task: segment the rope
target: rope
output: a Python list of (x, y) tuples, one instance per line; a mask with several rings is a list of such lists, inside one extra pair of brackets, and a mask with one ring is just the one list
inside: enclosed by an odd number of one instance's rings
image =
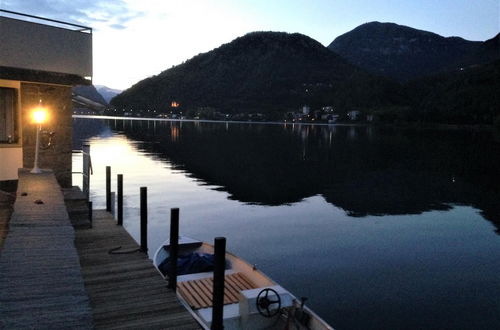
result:
[(108, 252), (108, 254), (130, 254), (132, 253), (139, 252), (142, 250), (139, 248), (131, 250), (123, 251), (117, 251), (119, 250), (123, 247), (122, 246), (118, 246), (118, 247), (110, 249)]

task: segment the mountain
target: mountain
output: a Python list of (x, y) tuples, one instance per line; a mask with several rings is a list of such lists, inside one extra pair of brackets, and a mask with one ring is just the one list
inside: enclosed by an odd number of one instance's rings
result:
[(353, 30), (338, 37), (328, 46), (329, 49), (341, 56), (351, 63), (372, 73), (402, 81), (407, 81), (424, 76), (457, 69), (471, 65), (485, 63), (500, 57), (498, 49), (498, 36), (487, 42), (470, 41), (457, 37), (443, 37), (437, 34), (392, 23), (371, 22), (359, 26)]
[(414, 110), (414, 116), (422, 121), (461, 124), (495, 124), (500, 127), (500, 75), (500, 59), (490, 63), (477, 65), (452, 72), (421, 78), (408, 83), (407, 87)]
[(108, 104), (111, 100), (111, 99), (122, 92), (122, 90), (114, 89), (110, 88), (106, 86), (100, 85), (95, 85), (95, 87), (98, 93), (102, 95), (102, 96)]
[(305, 104), (315, 107), (331, 105), (346, 110), (356, 108), (398, 103), (403, 99), (399, 85), (384, 79), (375, 77), (349, 64), (315, 40), (298, 33), (292, 34), (277, 32), (254, 32), (238, 38), (209, 52), (198, 55), (182, 64), (162, 72), (158, 75), (141, 81), (114, 98), (111, 103), (120, 110), (133, 108), (141, 110), (154, 109), (160, 112), (171, 111), (170, 105), (175, 101), (180, 104), (182, 110), (193, 111), (202, 108), (211, 108), (224, 112), (272, 112), (281, 113), (297, 109)]
[(490, 39), (483, 42), (480, 46), (477, 51), (470, 55), (469, 58), (464, 57), (462, 61), (462, 67), (487, 63), (500, 59), (500, 33), (494, 37)]
[(97, 91), (95, 86), (91, 85), (88, 86), (84, 85), (80, 85), (79, 86), (75, 86), (72, 90), (75, 95), (85, 98), (92, 101), (103, 105), (107, 105), (108, 103), (98, 91)]

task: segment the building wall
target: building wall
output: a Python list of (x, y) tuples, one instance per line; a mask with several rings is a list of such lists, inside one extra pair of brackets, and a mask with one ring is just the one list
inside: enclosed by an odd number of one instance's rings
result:
[(0, 181), (13, 180), (18, 180), (18, 168), (22, 167), (22, 148), (18, 147), (0, 147)]
[(92, 76), (92, 33), (82, 32), (82, 29), (74, 30), (5, 17), (0, 17), (0, 24), (2, 33), (0, 33), (0, 66), (6, 67), (19, 68), (66, 74), (73, 74), (82, 77)]
[(18, 180), (18, 168), (22, 167), (22, 132), (20, 128), (21, 117), (20, 114), (20, 82), (10, 80), (0, 79), (0, 87), (5, 88), (13, 88), (16, 92), (16, 96), (15, 121), (16, 121), (15, 125), (17, 134), (14, 134), (14, 140), (10, 143), (0, 142), (0, 181), (14, 180)]
[(34, 163), (35, 145), (36, 139), (36, 125), (32, 123), (31, 116), (32, 110), (40, 104), (39, 100), (41, 99), (43, 107), (47, 108), (48, 114), (48, 119), (46, 123), (42, 125), (42, 130), (54, 131), (55, 135), (53, 141), (53, 146), (45, 150), (40, 150), (39, 157), (39, 167), (43, 169), (48, 168), (54, 170), (57, 179), (62, 187), (70, 187), (72, 183), (72, 113), (71, 86), (66, 86), (35, 83), (21, 82), (21, 117), (23, 149), (23, 166), (26, 168), (32, 168)]

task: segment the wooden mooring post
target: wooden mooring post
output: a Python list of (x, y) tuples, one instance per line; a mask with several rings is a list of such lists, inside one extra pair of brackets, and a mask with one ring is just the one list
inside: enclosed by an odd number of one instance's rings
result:
[(106, 210), (107, 212), (111, 212), (111, 168), (110, 166), (106, 166)]
[(170, 235), (170, 248), (169, 252), (170, 268), (170, 274), (168, 274), (169, 280), (168, 287), (175, 291), (177, 286), (177, 267), (178, 251), (179, 229), (179, 208), (171, 208)]
[(214, 241), (214, 246), (215, 262), (213, 284), (213, 302), (212, 319), (211, 330), (219, 330), (223, 329), (223, 315), (224, 293), (225, 260), (226, 238), (222, 237), (216, 237)]
[(149, 252), (148, 251), (147, 232), (147, 220), (148, 216), (147, 207), (147, 187), (140, 187), (140, 234), (141, 240), (140, 238), (141, 251), (145, 253)]
[(123, 224), (123, 174), (118, 174), (117, 177), (117, 225), (122, 226)]
[(88, 203), (88, 208), (89, 212), (88, 216), (90, 225), (90, 228), (92, 228), (93, 220), (93, 203), (94, 202), (90, 201)]
[(82, 146), (82, 157), (83, 161), (82, 168), (82, 190), (85, 195), (87, 201), (89, 201), (90, 191), (90, 182), (91, 166), (90, 149), (90, 145), (86, 144), (85, 144), (83, 145)]

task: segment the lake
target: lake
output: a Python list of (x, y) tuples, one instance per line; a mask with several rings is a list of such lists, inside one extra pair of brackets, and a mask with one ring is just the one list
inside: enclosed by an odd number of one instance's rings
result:
[[(227, 249), (255, 265), (298, 297), (305, 296), (310, 307), (337, 329), (500, 329), (500, 140), (489, 132), (435, 129), (411, 129), (364, 126), (269, 124), (117, 119), (92, 119), (74, 118), (74, 148), (80, 148), (82, 142), (90, 144), (94, 173), (91, 179), (91, 197), (95, 208), (105, 208), (105, 166), (112, 166), (112, 190), (116, 190), (116, 174), (124, 174), (124, 225), (135, 239), (139, 241), (139, 187), (148, 186), (149, 234), (150, 257), (168, 236), (170, 208), (180, 207), (181, 234), (211, 242), (218, 236), (227, 237)], [(79, 156), (74, 157), (75, 168), (81, 167)], [(74, 185), (82, 180), (75, 175)]]

